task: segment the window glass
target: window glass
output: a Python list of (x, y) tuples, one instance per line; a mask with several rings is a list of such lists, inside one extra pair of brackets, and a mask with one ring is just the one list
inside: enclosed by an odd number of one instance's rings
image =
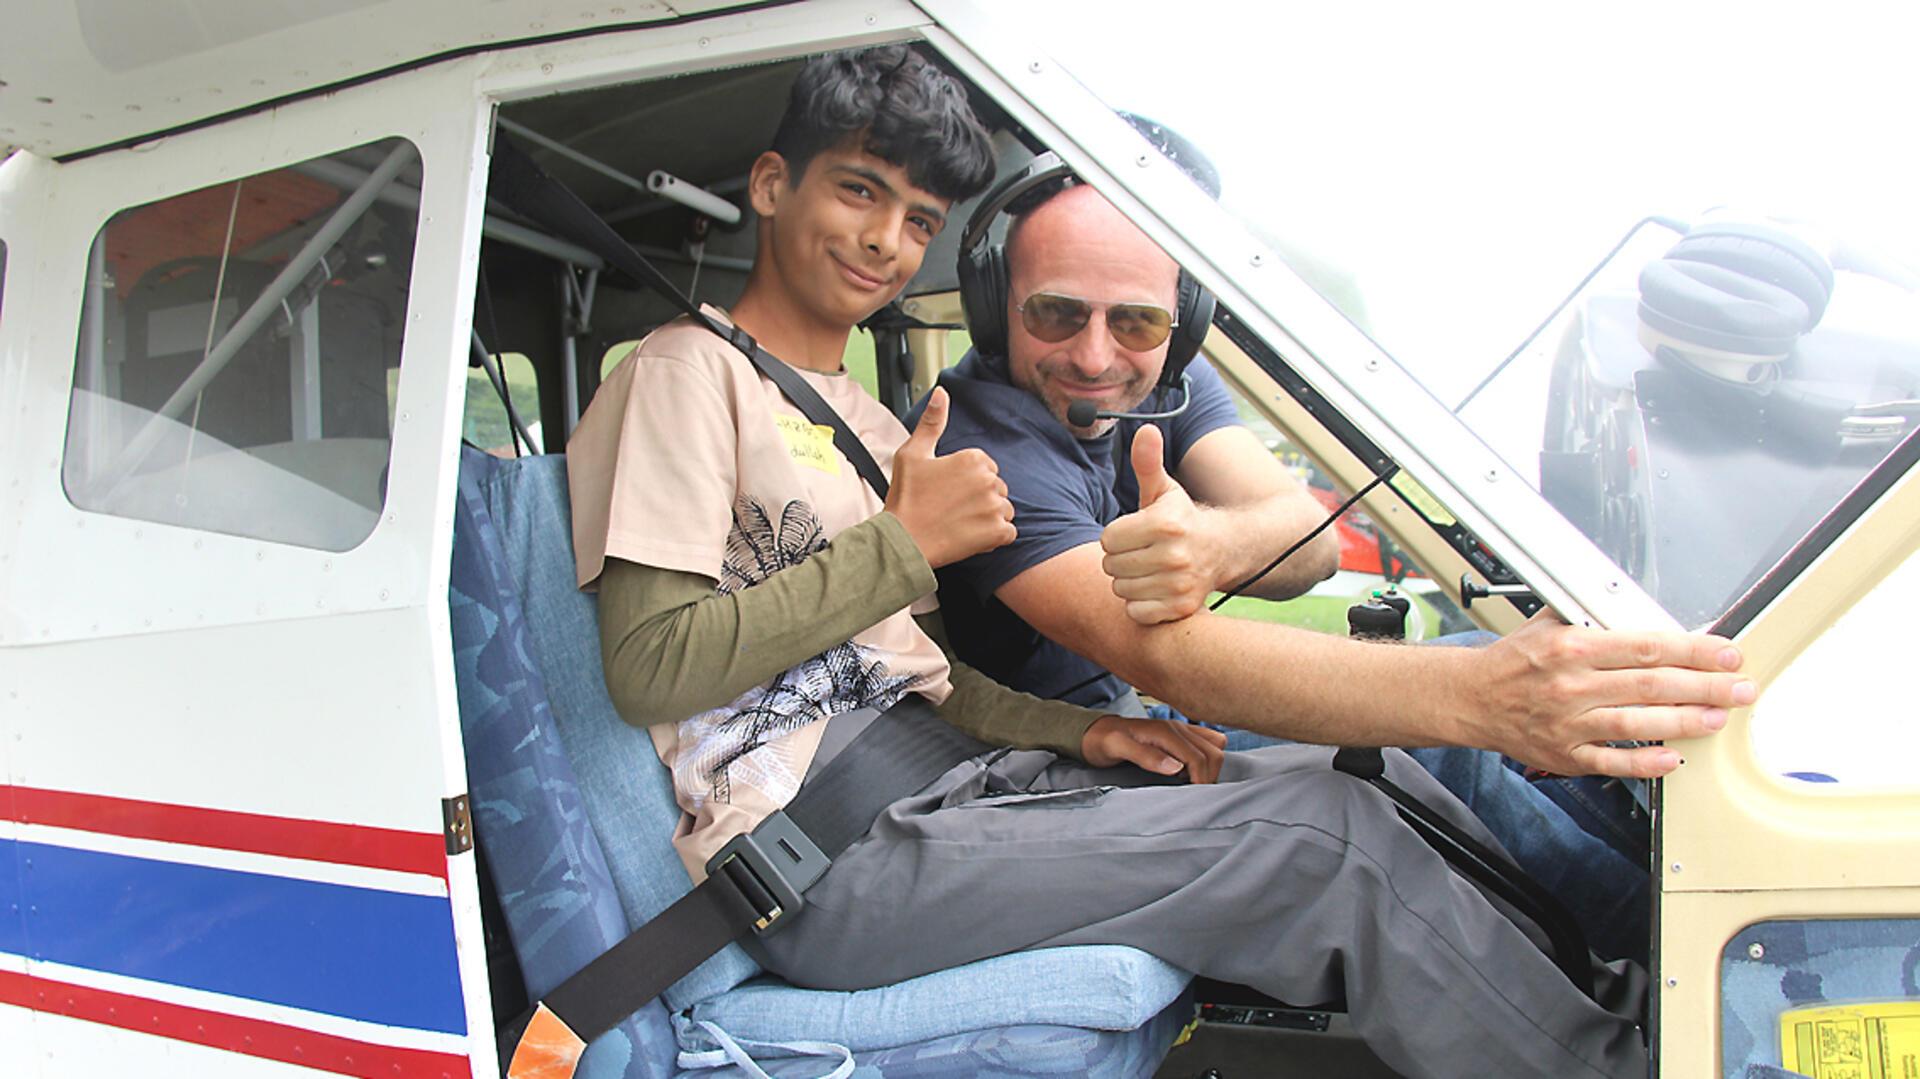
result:
[(639, 338), (620, 342), (610, 347), (603, 355), (600, 366), (600, 381), (604, 382), (606, 378), (633, 350), (639, 343)]
[(1810, 9), (1667, 0), (1632, 0), (1580, 10), (1503, 0), (1463, 13), (1442, 4), (1250, 5), (1202, 0), (1175, 19), (1143, 0), (1108, 4), (1096, 20), (1065, 0), (984, 0), (1018, 21), (1105, 102), (1175, 128), (1218, 168), (1222, 204), (1535, 486), (1685, 626), (1713, 624), (1920, 421), (1920, 202), (1911, 197), (1920, 145), (1886, 134), (1899, 103), (1910, 100), (1906, 35), (1890, 31), (1885, 5), (1841, 2)]
[[(1479, 628), (1446, 595), (1440, 586), (1358, 506), (1334, 523), (1341, 550), (1338, 571), (1303, 595), (1290, 600), (1274, 601), (1251, 596), (1235, 596), (1219, 608), (1222, 615), (1251, 620), (1283, 623), (1320, 632), (1343, 635), (1349, 633), (1348, 610), (1356, 604), (1371, 602), (1376, 595), (1405, 597), (1409, 608), (1406, 619), (1407, 639), (1416, 641)], [(1242, 422), (1330, 514), (1353, 493), (1341, 489), (1254, 407), (1231, 380), (1223, 380), (1234, 400)]]
[(1920, 724), (1911, 723), (1911, 694), (1903, 679), (1889, 669), (1888, 656), (1912, 633), (1913, 617), (1908, 599), (1920, 583), (1920, 556), (1910, 556), (1875, 589), (1845, 611), (1779, 674), (1753, 708), (1751, 725), (1754, 753), (1765, 772), (1817, 782), (1832, 781), (1851, 787), (1912, 787), (1916, 784), (1913, 762), (1920, 757)]
[(100, 230), (91, 249), (63, 466), (66, 495), (82, 509), (332, 550), (348, 550), (370, 534), (384, 504), (391, 425), (390, 401), (400, 356), (417, 219), (418, 153), (405, 140), (391, 139), (121, 211)]
[[(469, 367), (466, 386), (463, 439), (486, 452), (505, 457), (516, 456), (515, 440), (505, 402), (484, 368)], [(533, 364), (529, 357), (519, 353), (506, 353), (495, 356), (514, 412), (524, 425), (534, 444), (526, 450), (543, 453), (544, 440), (541, 428), (539, 392)]]

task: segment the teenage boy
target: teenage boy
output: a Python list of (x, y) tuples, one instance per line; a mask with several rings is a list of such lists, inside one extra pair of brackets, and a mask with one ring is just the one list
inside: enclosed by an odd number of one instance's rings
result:
[[(807, 893), (807, 909), (784, 931), (749, 944), (764, 965), (800, 985), (856, 990), (1019, 949), (1083, 943), (1129, 943), (1193, 970), (1302, 1002), (1347, 996), (1357, 1028), (1389, 1064), (1408, 1075), (1645, 1075), (1645, 1053), (1632, 1021), (1579, 993), (1519, 928), (1441, 861), (1375, 790), (1328, 768), (1326, 749), (1281, 747), (1222, 758), (1217, 734), (1187, 725), (1116, 717), (1015, 695), (950, 662), (911, 610), (932, 615), (933, 568), (1007, 543), (1016, 535), (1003, 482), (984, 453), (934, 454), (947, 409), (937, 393), (912, 436), (839, 371), (849, 330), (904, 287), (953, 202), (985, 187), (991, 167), (985, 136), (955, 85), (906, 48), (891, 47), (811, 62), (798, 79), (772, 150), (754, 163), (748, 192), (759, 217), (756, 263), (731, 319), (802, 375), (845, 419), (893, 479), (884, 505), (812, 425), (720, 337), (684, 319), (653, 333), (602, 387), (569, 446), (579, 580), (598, 589), (608, 687), (627, 720), (649, 726), (685, 812), (676, 841), (696, 879), (710, 853), (791, 799), (815, 764), (867, 717), (913, 692), (936, 704), (943, 719), (1015, 750), (983, 754), (891, 805)], [(1492, 839), (1416, 765), (1389, 750), (1389, 774), (1487, 843)]]

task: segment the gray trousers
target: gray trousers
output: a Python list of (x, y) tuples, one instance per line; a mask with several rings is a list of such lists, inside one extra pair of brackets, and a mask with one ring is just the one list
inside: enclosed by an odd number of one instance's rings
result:
[[(1198, 974), (1250, 986), (1297, 1005), (1345, 998), (1355, 1028), (1384, 1061), (1405, 1076), (1646, 1076), (1647, 1058), (1634, 1023), (1582, 995), (1524, 933), (1399, 820), (1389, 800), (1362, 782), (1332, 770), (1325, 747), (1283, 746), (1229, 754), (1218, 784), (1169, 783), (1132, 767), (1101, 770), (1032, 750), (969, 761), (889, 808), (806, 895), (807, 910), (786, 930), (755, 943), (762, 964), (800, 986), (840, 990), (871, 988), (996, 955), (1033, 948), (1085, 944), (1128, 944)], [(1488, 844), (1499, 846), (1474, 818), (1404, 753), (1386, 753), (1390, 778)]]

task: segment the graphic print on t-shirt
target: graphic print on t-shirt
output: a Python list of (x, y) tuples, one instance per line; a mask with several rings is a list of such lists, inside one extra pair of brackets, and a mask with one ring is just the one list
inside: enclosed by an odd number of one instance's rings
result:
[[(729, 803), (734, 779), (770, 794), (780, 805), (793, 796), (804, 776), (778, 754), (754, 752), (769, 742), (812, 723), (864, 707), (886, 710), (918, 682), (915, 676), (893, 674), (875, 650), (851, 641), (822, 652), (741, 695), (729, 704), (695, 716), (679, 725), (679, 738), (683, 749), (674, 762), (677, 787), (716, 802)], [(788, 567), (796, 565), (828, 545), (819, 518), (805, 501), (791, 500), (774, 515), (761, 501), (744, 495), (736, 500), (717, 590), (726, 595), (751, 586)]]

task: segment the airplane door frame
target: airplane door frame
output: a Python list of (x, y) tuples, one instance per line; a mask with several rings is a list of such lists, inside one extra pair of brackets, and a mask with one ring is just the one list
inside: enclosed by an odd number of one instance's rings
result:
[[(16, 160), (2, 171), (11, 299), (0, 344), (0, 403), (10, 418), (0, 482), (10, 504), (0, 534), (0, 682), (10, 693), (1, 714), (0, 838), (21, 869), (13, 886), (26, 917), (21, 956), (0, 958), (0, 1030), (29, 1015), (35, 1036), (0, 1052), (0, 1071), (55, 1074), (253, 1075), (364, 1068), (369, 1060), (487, 1077), (497, 1070), (472, 854), (448, 842), (445, 802), (466, 792), (447, 608), (453, 501), (491, 110), (473, 90), (477, 59), (450, 62), (83, 161)], [(117, 211), (396, 136), (411, 142), (424, 166), (382, 514), (369, 537), (350, 550), (334, 552), (80, 510), (63, 491), (61, 466), (89, 248)], [(130, 937), (109, 947), (82, 947), (73, 921), (96, 899), (97, 928), (124, 918)], [(394, 969), (351, 970), (353, 949)], [(393, 920), (385, 943), (354, 928)]]

